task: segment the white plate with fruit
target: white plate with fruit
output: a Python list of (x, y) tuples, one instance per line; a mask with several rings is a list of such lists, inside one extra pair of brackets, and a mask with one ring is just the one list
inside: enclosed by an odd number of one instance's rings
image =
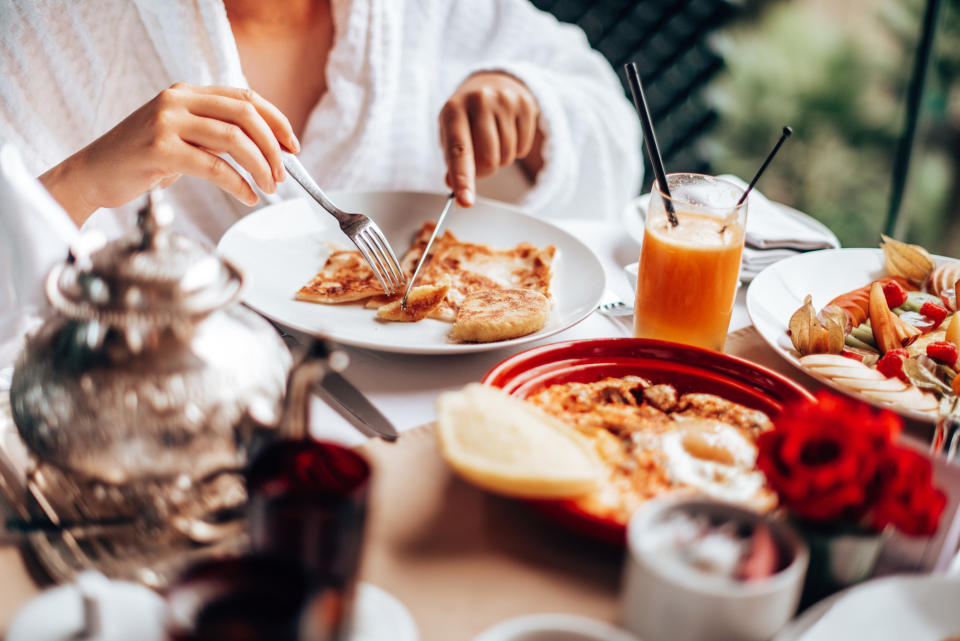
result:
[(886, 239), (881, 249), (860, 248), (815, 251), (792, 257), (770, 266), (758, 275), (747, 291), (747, 308), (752, 322), (766, 342), (787, 361), (827, 385), (876, 405), (893, 409), (907, 418), (929, 422), (936, 421), (942, 411), (950, 411), (960, 387), (960, 377), (956, 377), (957, 353), (960, 349), (960, 322), (954, 289), (960, 274), (960, 260), (930, 255), (920, 247)]

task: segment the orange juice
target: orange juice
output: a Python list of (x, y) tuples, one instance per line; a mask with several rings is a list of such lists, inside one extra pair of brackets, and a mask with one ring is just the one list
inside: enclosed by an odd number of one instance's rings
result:
[(741, 220), (730, 220), (678, 209), (677, 214), (680, 224), (673, 228), (665, 216), (648, 219), (641, 251), (635, 304), (635, 336), (673, 341), (718, 350), (722, 350), (733, 308), (744, 238), (744, 228)]

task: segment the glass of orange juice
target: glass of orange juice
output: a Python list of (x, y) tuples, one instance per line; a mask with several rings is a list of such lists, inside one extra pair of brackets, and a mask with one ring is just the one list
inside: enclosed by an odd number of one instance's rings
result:
[[(670, 197), (663, 194), (655, 181), (648, 206), (638, 273), (635, 310), (635, 336), (667, 340), (722, 351), (733, 308), (745, 235), (747, 203), (737, 204), (744, 191), (729, 181), (702, 174), (677, 173), (667, 175)], [(678, 224), (674, 226), (668, 216), (667, 201), (672, 203)]]

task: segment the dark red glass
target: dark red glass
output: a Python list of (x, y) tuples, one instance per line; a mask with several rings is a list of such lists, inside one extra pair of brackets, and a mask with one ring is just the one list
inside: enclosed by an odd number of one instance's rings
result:
[(309, 571), (315, 588), (314, 601), (322, 600), (324, 607), (311, 607), (312, 611), (324, 611), (326, 620), (332, 613), (333, 623), (322, 622), (323, 628), (331, 624), (334, 630), (326, 638), (343, 638), (348, 627), (363, 544), (369, 482), (371, 470), (366, 460), (353, 450), (335, 444), (306, 439), (278, 441), (267, 446), (255, 456), (247, 472), (248, 516), (252, 547), (255, 552), (299, 563)]
[(313, 594), (310, 574), (294, 563), (260, 556), (243, 557), (206, 561), (190, 567), (166, 592), (167, 633), (171, 641), (296, 641), (300, 639), (301, 618)]

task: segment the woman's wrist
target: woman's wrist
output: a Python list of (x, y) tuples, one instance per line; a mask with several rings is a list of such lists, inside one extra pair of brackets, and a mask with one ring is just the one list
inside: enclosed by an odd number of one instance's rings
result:
[(537, 130), (530, 153), (525, 157), (517, 160), (526, 178), (531, 184), (535, 183), (538, 175), (545, 163), (543, 155), (543, 150), (545, 137), (538, 124)]
[(90, 203), (85, 193), (87, 180), (83, 178), (84, 166), (81, 157), (82, 151), (69, 157), (43, 174), (38, 178), (41, 183), (78, 226), (82, 225), (91, 214), (98, 209), (97, 205)]

